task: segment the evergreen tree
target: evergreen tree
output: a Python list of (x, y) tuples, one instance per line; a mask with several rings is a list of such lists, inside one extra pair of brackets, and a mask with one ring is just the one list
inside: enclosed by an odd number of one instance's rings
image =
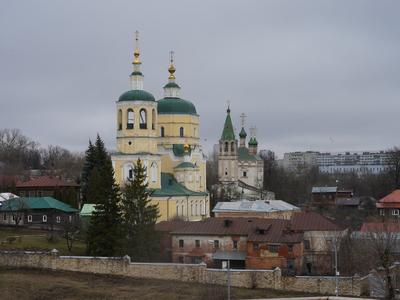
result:
[(89, 185), (89, 181), (91, 173), (95, 165), (95, 148), (91, 141), (89, 139), (89, 144), (88, 148), (85, 153), (85, 160), (81, 175), (81, 182), (82, 202), (84, 203), (88, 203), (87, 192), (88, 194)]
[(129, 181), (125, 187), (122, 199), (124, 218), (125, 230), (127, 238), (125, 246), (127, 254), (135, 261), (149, 261), (157, 255), (158, 251), (157, 247), (158, 241), (157, 235), (154, 229), (154, 226), (159, 216), (159, 212), (158, 205), (153, 205), (150, 203), (148, 185), (146, 181), (146, 169), (142, 164), (141, 160), (139, 158), (136, 165), (134, 168), (134, 179)]
[(113, 169), (111, 160), (105, 149), (104, 144), (98, 135), (95, 145), (91, 148), (94, 154), (93, 167), (90, 172), (90, 176), (88, 181), (86, 195), (89, 201), (96, 204), (95, 209), (92, 215), (87, 234), (87, 250), (90, 255), (99, 256), (112, 256), (121, 254), (123, 234), (121, 212), (119, 204), (120, 200), (120, 194), (119, 189), (115, 182)]

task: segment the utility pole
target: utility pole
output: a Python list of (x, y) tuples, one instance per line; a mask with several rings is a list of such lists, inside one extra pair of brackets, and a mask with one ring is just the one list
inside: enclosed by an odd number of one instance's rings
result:
[(227, 286), (228, 290), (227, 294), (228, 292), (227, 299), (230, 300), (231, 298), (231, 290), (230, 292), (231, 288), (230, 275), (230, 261), (228, 258), (227, 265)]
[(335, 294), (337, 298), (339, 294), (338, 283), (338, 279), (339, 274), (338, 269), (338, 259), (337, 248), (337, 244), (338, 240), (336, 236), (334, 240), (334, 245), (335, 263)]

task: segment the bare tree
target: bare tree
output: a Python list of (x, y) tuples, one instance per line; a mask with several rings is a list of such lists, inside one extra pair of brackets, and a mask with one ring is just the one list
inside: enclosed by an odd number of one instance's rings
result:
[(67, 246), (69, 252), (71, 252), (73, 247), (74, 242), (78, 240), (78, 237), (80, 233), (80, 225), (76, 223), (66, 221), (63, 225), (62, 227), (63, 231), (63, 238), (65, 239)]
[(371, 230), (368, 234), (369, 243), (373, 256), (376, 258), (378, 267), (382, 268), (383, 270), (384, 277), (382, 282), (385, 283), (386, 299), (394, 299), (394, 283), (392, 279), (391, 268), (394, 262), (394, 256), (395, 248), (398, 242), (398, 233), (397, 233), (390, 229), (391, 223), (382, 223), (381, 226), (376, 226), (375, 228), (371, 228)]
[(400, 188), (400, 148), (398, 147), (394, 147), (388, 150), (388, 157), (389, 161), (388, 162), (390, 167), (389, 174), (391, 175), (393, 182), (395, 188)]

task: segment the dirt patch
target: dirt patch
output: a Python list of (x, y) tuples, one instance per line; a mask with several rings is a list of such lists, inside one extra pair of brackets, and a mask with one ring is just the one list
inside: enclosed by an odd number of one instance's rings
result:
[[(227, 293), (226, 287), (220, 286), (178, 282), (161, 280), (139, 279), (116, 276), (110, 276), (81, 273), (31, 269), (0, 268), (0, 291), (1, 299), (18, 299), (22, 300), (29, 299), (51, 300), (58, 299), (131, 299), (166, 300), (186, 299), (203, 300), (201, 299), (213, 300), (226, 299)], [(250, 289), (232, 288), (231, 294), (233, 299), (265, 298), (289, 296), (305, 296), (305, 294), (293, 293), (263, 289)]]

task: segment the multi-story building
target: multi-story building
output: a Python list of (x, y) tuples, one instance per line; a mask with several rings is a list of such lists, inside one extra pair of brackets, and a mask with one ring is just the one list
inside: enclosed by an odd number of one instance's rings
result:
[(388, 152), (383, 151), (375, 152), (370, 152), (366, 151), (362, 152), (320, 152), (309, 151), (305, 152), (295, 152), (285, 153), (283, 158), (281, 164), (285, 169), (294, 170), (299, 167), (311, 167), (316, 166), (321, 173), (326, 173), (330, 174), (339, 173), (351, 173), (364, 174), (368, 173), (373, 174), (378, 174), (389, 169), (390, 158)]
[(164, 237), (161, 242), (168, 251), (163, 257), (169, 257), (174, 263), (194, 263), (205, 262), (209, 267), (224, 268), (229, 260), (232, 268), (263, 269), (274, 269), (278, 267), (290, 273), (305, 274), (332, 273), (332, 242), (341, 231), (339, 227), (323, 216), (314, 212), (294, 212), (289, 220), (281, 219), (251, 218), (239, 217), (210, 218), (197, 222), (164, 221), (156, 225), (156, 230)]

